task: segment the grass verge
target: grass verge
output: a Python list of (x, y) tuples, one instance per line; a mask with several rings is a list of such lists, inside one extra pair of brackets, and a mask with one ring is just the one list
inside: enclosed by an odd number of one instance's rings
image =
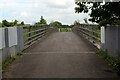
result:
[(71, 32), (71, 28), (60, 28), (60, 32)]
[(15, 56), (11, 57), (10, 57), (3, 62), (2, 65), (2, 71), (4, 72), (7, 67), (15, 60), (19, 57), (23, 55), (23, 53), (21, 52), (17, 53)]
[(113, 57), (107, 54), (109, 53), (106, 51), (100, 50), (96, 53), (105, 60), (108, 64), (109, 65), (113, 68), (113, 69), (118, 75), (119, 77), (120, 75), (120, 58), (118, 57)]

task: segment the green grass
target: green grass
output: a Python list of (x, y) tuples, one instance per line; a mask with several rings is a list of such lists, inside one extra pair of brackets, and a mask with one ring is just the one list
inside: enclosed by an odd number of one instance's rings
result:
[(113, 57), (107, 54), (109, 53), (106, 51), (100, 50), (96, 53), (105, 60), (108, 64), (109, 65), (113, 68), (113, 69), (118, 75), (119, 77), (120, 75), (120, 58), (118, 57)]
[(5, 69), (15, 60), (19, 57), (23, 55), (23, 53), (21, 52), (17, 53), (16, 55), (12, 57), (10, 57), (3, 62), (2, 65), (2, 67), (3, 73)]
[(60, 32), (71, 32), (71, 28), (59, 28), (60, 30)]

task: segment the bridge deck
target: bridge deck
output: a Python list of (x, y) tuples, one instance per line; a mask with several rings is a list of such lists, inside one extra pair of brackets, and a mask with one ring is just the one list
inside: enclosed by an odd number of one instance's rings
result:
[(18, 59), (11, 64), (8, 68), (6, 72), (4, 73), (3, 77), (8, 78), (92, 78), (111, 77), (116, 77), (116, 74), (112, 72), (106, 71), (109, 69), (111, 69), (102, 59), (95, 54), (96, 53), (96, 49), (88, 42), (82, 38), (71, 32), (66, 32), (68, 33), (62, 32), (63, 33), (57, 32), (53, 34), (38, 42), (34, 45), (28, 49), (27, 49), (26, 53), (23, 57)]

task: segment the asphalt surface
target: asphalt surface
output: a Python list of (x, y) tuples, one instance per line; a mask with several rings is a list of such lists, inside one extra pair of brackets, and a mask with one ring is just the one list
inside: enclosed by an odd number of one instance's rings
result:
[(39, 41), (34, 45), (29, 48), (24, 52), (27, 53), (20, 58), (16, 60), (7, 68), (5, 73), (3, 74), (3, 78), (112, 78), (117, 77), (117, 76), (107, 64), (107, 63), (96, 54), (96, 48), (84, 39), (81, 37), (80, 37), (72, 32), (57, 32), (55, 33), (50, 35), (44, 39)]

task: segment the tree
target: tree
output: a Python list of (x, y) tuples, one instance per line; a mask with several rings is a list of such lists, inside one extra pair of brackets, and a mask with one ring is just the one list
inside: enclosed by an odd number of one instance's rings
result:
[(41, 18), (39, 24), (47, 24), (46, 20), (42, 17), (44, 16), (41, 16)]
[(68, 25), (64, 25), (61, 27), (66, 28), (70, 28), (70, 26)]
[(3, 20), (2, 23), (2, 27), (7, 27), (9, 24), (10, 23), (6, 20)]
[(2, 23), (2, 27), (6, 27), (15, 26), (19, 26), (24, 25), (24, 22), (22, 20), (21, 24), (18, 24), (18, 21), (16, 20), (13, 22), (8, 22), (7, 20), (3, 20)]
[(18, 21), (16, 19), (14, 22), (14, 25), (17, 25), (18, 23)]
[(0, 21), (0, 27), (2, 27), (2, 23)]
[(87, 18), (85, 18), (84, 21), (87, 25), (88, 23)]
[(79, 20), (75, 20), (74, 23), (74, 25), (80, 25), (80, 21)]
[(22, 20), (21, 25), (24, 25), (24, 21), (23, 22)]
[(118, 2), (107, 2), (104, 4), (101, 2), (81, 2), (78, 0), (76, 0), (75, 5), (76, 3), (77, 7), (75, 7), (75, 12), (78, 13), (85, 12), (83, 13), (88, 13), (90, 9), (91, 11), (90, 15), (91, 19), (90, 17), (89, 21), (98, 23), (102, 23), (102, 25), (105, 24), (103, 25), (108, 24), (115, 24), (120, 23), (120, 9), (119, 11), (120, 7), (120, 1)]
[(55, 27), (61, 27), (62, 25), (62, 23), (57, 21), (53, 21), (55, 22), (52, 22), (48, 25)]
[(3, 20), (2, 23), (2, 27), (7, 27), (14, 26), (14, 22), (8, 22), (7, 20)]
[[(6, 27), (10, 27), (15, 26), (14, 22), (8, 22), (8, 26)], [(17, 24), (16, 23), (16, 25), (17, 25)]]

